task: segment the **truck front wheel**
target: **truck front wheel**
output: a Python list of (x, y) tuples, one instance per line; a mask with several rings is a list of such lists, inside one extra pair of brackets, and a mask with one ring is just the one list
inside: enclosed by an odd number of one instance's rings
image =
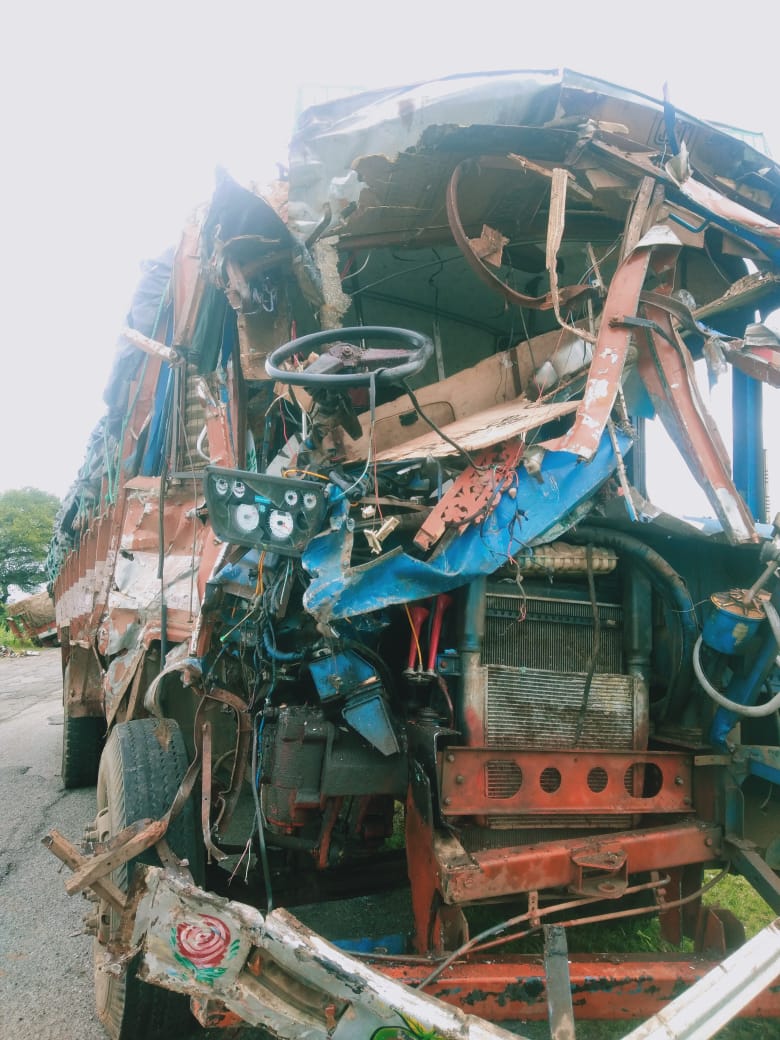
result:
[[(98, 829), (100, 839), (105, 840), (139, 819), (162, 817), (170, 806), (187, 768), (187, 752), (176, 721), (147, 718), (119, 724), (110, 733), (101, 758), (97, 786)], [(145, 1040), (159, 1040), (186, 1035), (194, 1025), (187, 997), (145, 983), (137, 978), (132, 962), (120, 978), (100, 969), (106, 954), (104, 944), (114, 935), (119, 925), (119, 915), (107, 904), (100, 903), (98, 937), (95, 943), (95, 985), (97, 1013), (113, 1040), (129, 1040), (141, 1037)], [(202, 855), (196, 834), (193, 806), (191, 800), (170, 827), (166, 839), (176, 855), (187, 859), (196, 882), (202, 881)], [(127, 890), (136, 863), (160, 864), (152, 849), (117, 869), (111, 877), (122, 890)]]

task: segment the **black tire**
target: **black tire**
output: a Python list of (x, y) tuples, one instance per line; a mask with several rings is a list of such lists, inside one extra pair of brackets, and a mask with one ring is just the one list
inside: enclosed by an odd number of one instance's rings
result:
[[(170, 806), (188, 765), (185, 746), (177, 722), (147, 718), (119, 724), (110, 733), (101, 758), (97, 787), (98, 825), (102, 837), (116, 833), (138, 819), (162, 817)], [(185, 996), (139, 981), (132, 963), (122, 977), (98, 970), (106, 951), (96, 939), (95, 987), (97, 1012), (112, 1040), (168, 1040), (189, 1034), (195, 1025)], [(196, 882), (202, 881), (202, 851), (196, 835), (194, 811), (191, 799), (169, 829), (166, 838), (176, 856), (188, 858)], [(160, 864), (153, 849), (115, 870), (111, 877), (119, 887), (126, 891), (136, 863)], [(109, 906), (100, 904), (101, 938), (107, 938), (115, 932), (120, 918)]]
[(105, 731), (105, 720), (101, 717), (84, 716), (80, 717), (69, 716), (67, 697), (64, 704), (64, 718), (62, 742), (61, 774), (64, 787), (70, 789), (95, 786)]

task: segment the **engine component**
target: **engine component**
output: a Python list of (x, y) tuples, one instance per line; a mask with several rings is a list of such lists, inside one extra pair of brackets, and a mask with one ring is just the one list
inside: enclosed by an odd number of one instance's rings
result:
[(294, 705), (272, 710), (262, 730), (260, 774), (262, 807), (269, 831), (282, 835), (308, 833), (318, 835), (323, 812), (329, 799), (381, 795), (404, 798), (407, 780), (407, 762), (405, 753), (385, 754), (364, 741), (357, 733), (328, 721), (321, 707)]

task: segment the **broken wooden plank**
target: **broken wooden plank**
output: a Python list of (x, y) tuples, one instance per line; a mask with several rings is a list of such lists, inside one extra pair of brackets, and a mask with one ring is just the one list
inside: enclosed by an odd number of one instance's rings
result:
[[(62, 862), (72, 870), (77, 871), (90, 862), (88, 858), (84, 856), (55, 828), (42, 839), (42, 844)], [(125, 894), (109, 879), (104, 877), (93, 882), (91, 886), (97, 894), (119, 912), (124, 910), (127, 902)]]
[[(88, 858), (84, 858), (74, 872), (73, 876), (66, 881), (65, 887), (69, 896), (95, 886), (95, 881), (102, 881), (108, 874), (154, 845), (166, 832), (168, 825), (168, 819), (155, 821), (143, 820), (122, 831), (110, 848), (104, 852)], [(124, 840), (117, 842), (123, 836)]]

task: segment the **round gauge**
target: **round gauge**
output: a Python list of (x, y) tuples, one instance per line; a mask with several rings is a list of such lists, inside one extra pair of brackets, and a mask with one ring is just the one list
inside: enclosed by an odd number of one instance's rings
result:
[(278, 510), (272, 510), (269, 516), (269, 530), (272, 537), (281, 540), (290, 538), (294, 530), (294, 521), (292, 516), (289, 512)]
[(303, 499), (303, 503), (304, 507), (308, 510), (312, 510), (316, 507), (317, 503), (317, 497), (313, 492), (309, 492), (304, 494)]
[(284, 496), (284, 500), (287, 505), (293, 507), (297, 504), (298, 500), (298, 493), (291, 489), (285, 492)]
[(244, 497), (246, 490), (245, 484), (241, 481), (237, 480), (233, 482), (232, 487), (233, 496), (238, 499), (240, 499)]
[(224, 477), (219, 477), (215, 479), (214, 488), (216, 492), (220, 497), (224, 497), (228, 494), (230, 487), (228, 480)]
[(249, 533), (255, 530), (258, 526), (260, 517), (258, 508), (254, 505), (247, 503), (243, 503), (236, 507), (234, 515), (234, 521), (239, 530), (244, 533)]

